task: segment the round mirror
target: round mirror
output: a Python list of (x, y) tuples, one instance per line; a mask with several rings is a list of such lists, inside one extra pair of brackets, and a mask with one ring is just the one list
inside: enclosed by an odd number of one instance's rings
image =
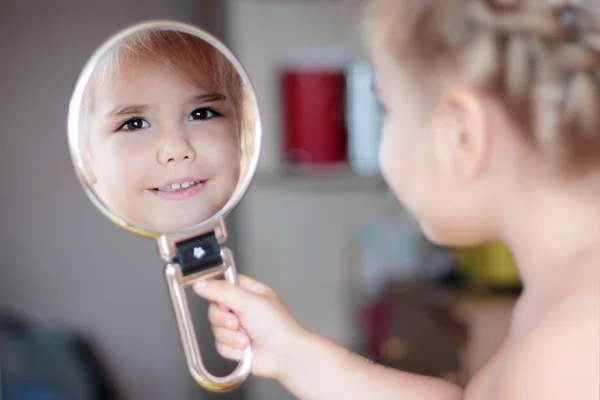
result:
[(209, 34), (191, 26), (169, 21), (139, 24), (121, 32), (101, 46), (87, 63), (75, 88), (69, 109), (68, 124), (69, 145), (77, 174), (89, 197), (104, 214), (120, 226), (144, 237), (211, 228), (238, 203), (248, 187), (258, 160), (261, 132), (256, 98), (248, 77), (239, 62), (225, 46)]
[(246, 379), (251, 370), (252, 351), (250, 345), (235, 371), (224, 377), (213, 376), (204, 368), (183, 287), (201, 278), (209, 278), (221, 274), (234, 285), (238, 283), (237, 272), (232, 252), (221, 245), (226, 238), (223, 219), (239, 202), (248, 188), (257, 166), (261, 142), (261, 126), (256, 96), (247, 74), (231, 51), (211, 35), (193, 26), (173, 21), (151, 21), (132, 26), (109, 38), (88, 60), (76, 84), (70, 103), (68, 119), (68, 143), (76, 173), (87, 195), (103, 214), (119, 226), (138, 235), (157, 239), (161, 256), (165, 263), (165, 276), (189, 369), (195, 381), (208, 390), (219, 392), (235, 389)]

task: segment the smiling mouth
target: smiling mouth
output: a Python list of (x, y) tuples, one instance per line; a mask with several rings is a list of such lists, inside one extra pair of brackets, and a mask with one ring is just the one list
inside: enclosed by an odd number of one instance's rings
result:
[(159, 192), (175, 192), (191, 188), (201, 184), (205, 182), (203, 181), (187, 181), (189, 182), (175, 183), (171, 184), (167, 186), (155, 188), (151, 189), (151, 190)]

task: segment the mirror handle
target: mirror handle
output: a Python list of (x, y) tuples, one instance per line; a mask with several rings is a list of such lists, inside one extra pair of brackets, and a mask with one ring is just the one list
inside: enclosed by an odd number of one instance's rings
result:
[(199, 278), (205, 279), (222, 274), (224, 278), (233, 284), (239, 284), (237, 270), (230, 250), (222, 247), (221, 254), (224, 264), (219, 268), (205, 272), (193, 279), (184, 278), (179, 263), (168, 263), (165, 268), (165, 275), (177, 322), (184, 350), (189, 371), (196, 382), (205, 389), (212, 392), (223, 392), (230, 391), (240, 386), (251, 373), (252, 365), (252, 349), (250, 345), (245, 350), (243, 358), (232, 373), (223, 377), (217, 377), (208, 372), (203, 363), (187, 301), (184, 289), (186, 285), (191, 284)]

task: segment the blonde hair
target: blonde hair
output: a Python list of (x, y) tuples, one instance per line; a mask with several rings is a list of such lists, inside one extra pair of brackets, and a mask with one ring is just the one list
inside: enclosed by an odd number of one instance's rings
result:
[[(175, 30), (149, 30), (124, 40), (104, 55), (96, 67), (88, 83), (81, 106), (81, 115), (88, 115), (93, 110), (95, 89), (118, 72), (122, 65), (128, 62), (143, 59), (159, 62), (182, 79), (196, 86), (225, 93), (231, 100), (236, 111), (241, 152), (240, 185), (249, 167), (254, 146), (254, 116), (252, 106), (246, 85), (235, 67), (226, 56), (211, 44), (196, 36)], [(82, 144), (87, 140), (83, 134)]]
[(445, 88), (454, 85), (465, 85), (496, 97), (501, 100), (509, 116), (522, 129), (523, 137), (530, 145), (552, 155), (553, 164), (566, 172), (581, 172), (597, 169), (600, 164), (600, 4), (597, 0), (582, 0), (580, 8), (571, 7), (553, 8), (550, 0), (372, 0), (370, 12), (374, 30), (380, 28), (387, 46), (423, 91), (439, 97)]

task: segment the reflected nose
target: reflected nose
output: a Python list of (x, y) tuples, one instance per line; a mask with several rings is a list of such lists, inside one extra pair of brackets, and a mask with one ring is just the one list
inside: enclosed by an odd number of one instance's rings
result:
[(162, 139), (158, 151), (158, 160), (160, 164), (165, 165), (183, 163), (189, 163), (195, 160), (196, 155), (195, 150), (185, 135), (175, 133), (166, 135)]

